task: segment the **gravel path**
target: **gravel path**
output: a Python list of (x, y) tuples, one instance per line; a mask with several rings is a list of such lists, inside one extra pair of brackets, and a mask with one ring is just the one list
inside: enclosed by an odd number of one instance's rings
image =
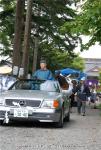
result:
[(88, 108), (87, 111), (87, 115), (85, 116), (81, 116), (76, 113), (76, 109), (74, 107), (73, 113), (71, 113), (71, 120), (69, 123), (65, 123), (63, 129), (59, 129), (55, 128), (52, 124), (40, 123), (42, 124), (36, 123), (33, 125), (28, 123), (22, 124), (15, 123), (8, 126), (1, 126), (0, 129), (0, 150), (100, 150), (101, 148), (101, 118), (99, 110), (95, 109)]

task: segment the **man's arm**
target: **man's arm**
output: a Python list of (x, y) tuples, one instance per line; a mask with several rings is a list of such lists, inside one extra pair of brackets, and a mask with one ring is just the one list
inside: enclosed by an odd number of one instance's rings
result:
[(33, 78), (37, 78), (38, 74), (39, 69), (38, 71), (37, 69), (37, 71), (35, 71), (32, 75)]
[(49, 69), (49, 74), (47, 78), (47, 80), (54, 80), (53, 76), (51, 71)]

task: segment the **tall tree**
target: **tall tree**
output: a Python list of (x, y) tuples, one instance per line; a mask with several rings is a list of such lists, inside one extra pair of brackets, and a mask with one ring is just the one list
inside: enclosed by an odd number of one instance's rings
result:
[[(65, 33), (61, 34), (60, 29), (60, 28), (66, 21), (71, 22), (72, 19), (75, 19), (75, 11), (70, 8), (71, 2), (73, 1), (69, 0), (62, 0), (64, 1), (59, 0), (53, 1), (49, 0), (45, 1), (44, 0), (36, 1), (38, 0), (33, 0), (33, 6), (32, 26), (32, 30), (33, 32), (31, 34), (33, 39), (34, 32), (38, 24), (39, 26), (39, 36), (41, 37), (41, 41), (47, 40), (50, 44), (51, 41), (55, 47), (58, 47), (64, 50), (66, 50), (70, 53), (72, 53), (75, 46), (76, 37), (69, 32), (69, 30), (68, 29), (68, 33), (64, 34)], [(1, 20), (1, 23), (2, 21), (4, 27), (7, 26), (10, 30), (11, 26), (8, 26), (8, 24), (5, 25), (3, 21), (4, 17), (4, 15)], [(13, 24), (14, 26), (14, 16), (11, 16), (13, 17), (9, 19), (9, 22)], [(6, 4), (5, 1), (9, 2), (7, 0), (3, 1), (3, 0), (2, 1), (1, 7), (2, 6), (4, 5), (6, 8)], [(11, 14), (9, 12), (8, 14), (6, 13), (8, 19)], [(37, 15), (36, 11), (39, 11), (40, 13), (41, 14)], [(10, 0), (9, 5), (10, 8), (12, 5)], [(14, 35), (14, 30), (12, 30), (12, 35)], [(4, 9), (2, 13), (6, 14)], [(7, 34), (5, 34), (5, 39), (7, 38)], [(10, 35), (9, 40), (13, 41), (12, 40)], [(17, 2), (14, 0), (13, 0), (13, 2)], [(14, 11), (12, 14), (14, 15)], [(10, 49), (10, 47), (7, 48)], [(13, 7), (12, 9), (14, 9)], [(1, 15), (0, 17), (1, 19)]]
[[(63, 32), (63, 30), (61, 30), (61, 25), (62, 27), (64, 23), (67, 22), (70, 24), (76, 17), (75, 11), (70, 7), (71, 5), (75, 0), (54, 0), (56, 1), (48, 0), (43, 0), (37, 1), (39, 0), (33, 0), (32, 17), (32, 26), (30, 45), (29, 53), (28, 51), (30, 61), (29, 59), (30, 65), (31, 65), (33, 61), (33, 50), (32, 52), (35, 42), (35, 36), (37, 28), (38, 25), (38, 31), (39, 35), (38, 38), (40, 42), (39, 41), (38, 61), (41, 55), (47, 55), (48, 59), (50, 62), (50, 64), (52, 64), (50, 55), (52, 55), (54, 49), (54, 54), (61, 51), (61, 55), (59, 55), (59, 56), (60, 61), (63, 53), (63, 56), (65, 51), (67, 51), (68, 56), (67, 58), (68, 62), (71, 62), (73, 60), (74, 54), (74, 49), (76, 45), (77, 40), (77, 36), (73, 35), (70, 26), (67, 31), (68, 32)], [(3, 33), (4, 39), (8, 42), (12, 41), (14, 34), (14, 29), (11, 29), (11, 28), (11, 26), (8, 26), (8, 22), (5, 26), (3, 19), (4, 19), (4, 15), (1, 20), (1, 13), (0, 16), (1, 22), (3, 26), (3, 27), (7, 26), (7, 27), (6, 30), (9, 34), (6, 33), (5, 36)], [(15, 15), (14, 17), (15, 0), (11, 0), (13, 1), (13, 5), (14, 7), (12, 8), (13, 12), (11, 13), (6, 14), (6, 19), (8, 16), (9, 23), (12, 23), (14, 26), (14, 21)], [(5, 1), (7, 2), (8, 0), (2, 0), (2, 4), (1, 7), (7, 7)], [(28, 57), (26, 58), (23, 57), (23, 64), (27, 63), (28, 62)], [(12, 45), (10, 45), (10, 47), (5, 43), (2, 45), (6, 45), (6, 46), (9, 50), (12, 49)], [(50, 46), (46, 52), (46, 50), (44, 46), (41, 45), (46, 45), (47, 42), (47, 46)], [(9, 1), (9, 7), (13, 6), (12, 5), (10, 0)], [(12, 54), (12, 52), (7, 50), (8, 54)], [(3, 9), (2, 14), (4, 14), (5, 13), (5, 9)], [(9, 33), (9, 31), (7, 29), (9, 29), (13, 32)], [(64, 65), (60, 65), (60, 67), (61, 69), (61, 66), (65, 66), (65, 63)], [(26, 67), (28, 65), (23, 65), (23, 67)], [(12, 14), (12, 17), (9, 16)], [(8, 36), (9, 35), (9, 39), (7, 38)], [(27, 54), (24, 55), (27, 56), (28, 56)], [(25, 9), (27, 8), (26, 6)], [(36, 12), (41, 12), (39, 13)], [(25, 51), (23, 52), (26, 53)], [(26, 60), (27, 58), (27, 61), (24, 60)], [(1, 28), (1, 24), (0, 26)], [(51, 49), (52, 47), (52, 51)]]
[(26, 76), (28, 72), (29, 60), (29, 55), (30, 41), (31, 27), (31, 23), (32, 9), (33, 0), (27, 0), (27, 5), (26, 20), (25, 26), (24, 41), (23, 53), (22, 60), (22, 66), (24, 69), (24, 76)]
[(37, 59), (38, 55), (39, 43), (39, 39), (38, 35), (36, 35), (34, 41), (35, 42), (34, 46), (35, 44), (34, 49), (33, 59), (32, 72), (36, 71), (37, 67)]
[(22, 49), (21, 51), (22, 47), (22, 38), (24, 23), (24, 8), (25, 0), (17, 0), (16, 8), (16, 12), (15, 25), (15, 32), (14, 41), (13, 56), (13, 66), (17, 66), (20, 67), (21, 63), (21, 53)]
[[(69, 0), (68, 1), (62, 0), (64, 1), (58, 0), (54, 1), (48, 0), (46, 1), (42, 0), (38, 1), (34, 0), (34, 6), (37, 6), (33, 8), (33, 21), (34, 19), (35, 23), (32, 30), (35, 30), (35, 24), (39, 26), (39, 34), (41, 38), (41, 41), (45, 40), (49, 43), (51, 42), (54, 46), (55, 47), (59, 47), (61, 49), (68, 51), (68, 53), (72, 54), (73, 50), (75, 46), (76, 37), (69, 32), (69, 29), (67, 34), (63, 33), (63, 35), (60, 31), (60, 27), (67, 21), (70, 22), (75, 18), (75, 11), (70, 8), (71, 3), (70, 2)], [(36, 12), (37, 9), (40, 13), (40, 15), (36, 15), (34, 12)]]

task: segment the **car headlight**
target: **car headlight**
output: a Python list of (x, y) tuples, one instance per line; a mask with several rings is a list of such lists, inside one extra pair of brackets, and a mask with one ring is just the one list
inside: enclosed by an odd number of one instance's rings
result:
[(48, 100), (44, 100), (41, 106), (41, 108), (58, 108), (59, 106), (59, 101), (57, 100), (50, 101)]

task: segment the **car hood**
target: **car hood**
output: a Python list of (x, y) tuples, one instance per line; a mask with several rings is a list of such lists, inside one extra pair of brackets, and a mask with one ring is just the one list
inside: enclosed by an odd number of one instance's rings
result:
[(55, 99), (59, 97), (60, 97), (60, 93), (54, 92), (40, 91), (25, 90), (10, 90), (8, 91), (7, 91), (3, 93), (2, 93), (0, 97), (4, 99), (10, 99), (8, 98), (13, 99), (17, 99), (21, 98), (26, 99), (37, 99), (35, 98), (40, 99), (42, 99), (40, 100), (45, 99)]

